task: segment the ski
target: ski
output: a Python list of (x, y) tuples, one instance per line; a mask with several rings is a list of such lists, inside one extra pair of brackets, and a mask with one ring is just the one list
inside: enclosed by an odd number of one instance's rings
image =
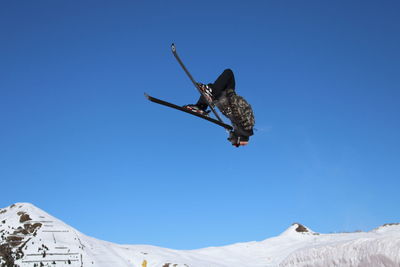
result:
[(179, 110), (190, 114), (201, 118), (211, 122), (220, 126), (224, 128), (229, 131), (233, 130), (233, 127), (220, 121), (213, 118), (208, 117), (195, 112), (193, 112), (187, 109), (169, 102), (153, 97), (145, 93), (145, 97), (152, 102), (162, 105)]
[(198, 91), (203, 97), (206, 101), (211, 110), (216, 117), (220, 123), (226, 125), (216, 111), (213, 106), (212, 103), (209, 102), (204, 94), (200, 89), (193, 77), (185, 66), (177, 53), (177, 52), (174, 42), (171, 46), (171, 49), (174, 56), (180, 65), (194, 85)]

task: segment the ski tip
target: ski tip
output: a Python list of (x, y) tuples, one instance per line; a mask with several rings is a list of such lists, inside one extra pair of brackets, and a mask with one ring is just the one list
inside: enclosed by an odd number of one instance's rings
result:
[(171, 45), (172, 52), (175, 52), (176, 50), (175, 44), (173, 42)]
[(148, 99), (150, 99), (150, 96), (146, 93), (144, 93), (144, 96)]

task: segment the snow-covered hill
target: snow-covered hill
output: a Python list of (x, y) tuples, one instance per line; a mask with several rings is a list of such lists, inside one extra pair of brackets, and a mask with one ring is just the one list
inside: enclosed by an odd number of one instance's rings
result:
[(85, 235), (29, 203), (18, 203), (0, 210), (0, 266), (57, 266), (142, 267), (229, 267), (305, 266), (309, 267), (314, 266), (375, 266), (400, 266), (400, 224), (388, 224), (368, 232), (345, 233), (335, 234), (317, 234), (301, 224), (294, 224), (280, 235), (263, 241), (240, 243), (222, 247), (213, 247), (195, 250), (176, 250), (144, 245), (120, 245), (95, 239)]

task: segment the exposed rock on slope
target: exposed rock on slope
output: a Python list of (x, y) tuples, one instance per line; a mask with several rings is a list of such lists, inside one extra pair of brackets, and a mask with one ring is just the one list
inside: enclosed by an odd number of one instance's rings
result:
[(33, 267), (46, 266), (60, 266), (133, 267), (225, 267), (312, 266), (340, 266), (344, 267), (357, 266), (391, 267), (400, 266), (400, 224), (387, 224), (368, 232), (333, 234), (319, 234), (298, 223), (292, 225), (279, 236), (256, 242), (239, 243), (227, 246), (182, 251), (143, 245), (119, 245), (91, 238), (83, 234), (43, 211), (28, 203), (18, 203), (4, 209), (0, 209), (0, 266), (29, 266)]

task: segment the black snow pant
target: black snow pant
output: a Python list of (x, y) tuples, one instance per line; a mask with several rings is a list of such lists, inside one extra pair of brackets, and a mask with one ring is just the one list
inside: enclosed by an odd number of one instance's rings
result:
[[(214, 99), (218, 99), (221, 96), (222, 92), (228, 89), (235, 89), (235, 80), (233, 71), (230, 69), (225, 69), (222, 73), (216, 80), (213, 84), (208, 84), (212, 89), (212, 91)], [(198, 101), (196, 105), (199, 106), (202, 110), (206, 110), (208, 106), (206, 101), (203, 96), (201, 96)]]

